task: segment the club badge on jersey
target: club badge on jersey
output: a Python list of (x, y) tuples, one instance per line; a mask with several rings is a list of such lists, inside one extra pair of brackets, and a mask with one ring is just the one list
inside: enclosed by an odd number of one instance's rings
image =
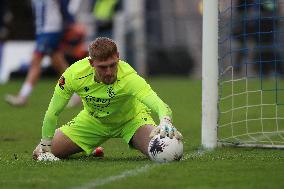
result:
[(62, 75), (58, 81), (59, 87), (63, 90), (64, 90), (65, 80), (64, 75), (63, 77)]

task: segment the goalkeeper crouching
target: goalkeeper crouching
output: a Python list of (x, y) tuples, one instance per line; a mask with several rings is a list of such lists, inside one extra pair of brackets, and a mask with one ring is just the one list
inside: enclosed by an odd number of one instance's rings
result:
[[(90, 43), (89, 48), (89, 56), (73, 64), (63, 73), (58, 82), (43, 121), (42, 132), (42, 138), (39, 144), (35, 149), (33, 153), (33, 158), (37, 159), (40, 154), (45, 152), (49, 152), (59, 158), (66, 158), (71, 155), (83, 151), (87, 154), (92, 154), (95, 147), (99, 146), (110, 138), (121, 138), (128, 144), (148, 156), (148, 146), (151, 138), (157, 134), (164, 136), (175, 137), (181, 141), (182, 136), (171, 123), (172, 113), (169, 107), (160, 99), (143, 78), (139, 76), (133, 68), (127, 63), (119, 59), (119, 54), (115, 42), (109, 38), (101, 37)], [(74, 119), (57, 129), (57, 123), (58, 117), (68, 102), (74, 92), (81, 97), (84, 108)], [(151, 110), (158, 114), (160, 121), (160, 125), (156, 126), (150, 114)]]

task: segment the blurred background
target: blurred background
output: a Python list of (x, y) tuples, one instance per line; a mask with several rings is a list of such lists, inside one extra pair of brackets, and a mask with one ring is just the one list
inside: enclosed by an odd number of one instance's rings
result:
[[(68, 10), (74, 15), (76, 22), (82, 25), (83, 29), (70, 34), (64, 48), (66, 58), (70, 64), (79, 59), (87, 55), (87, 44), (99, 36), (105, 36), (113, 38), (117, 43), (119, 48), (121, 59), (126, 60), (130, 64), (143, 76), (164, 75), (180, 75), (196, 77), (201, 77), (201, 50), (202, 22), (201, 7), (202, 5), (200, 0), (158, 0), (154, 1), (148, 0), (73, 0), (69, 0)], [(0, 82), (5, 83), (12, 77), (22, 76), (27, 72), (34, 47), (35, 31), (34, 18), (31, 0), (0, 0)], [(43, 62), (43, 75), (55, 75), (55, 73), (49, 64), (48, 56)], [(100, 11), (107, 12), (107, 15), (102, 15)], [(100, 19), (105, 16), (108, 19)]]
[[(177, 75), (188, 76), (192, 78), (201, 78), (202, 6), (202, 0), (112, 0), (59, 0), (68, 2), (68, 10), (82, 27), (74, 31), (66, 32), (62, 47), (69, 64), (86, 56), (89, 42), (100, 36), (106, 36), (114, 39), (118, 43), (121, 59), (125, 60), (130, 64), (143, 76), (170, 75)], [(219, 26), (219, 57), (223, 60), (222, 65), (232, 65), (236, 73), (241, 76), (245, 69), (241, 69), (242, 65), (252, 66), (257, 65), (261, 56), (271, 60), (277, 52), (277, 59), (282, 60), (283, 25), (284, 23), (282, 18), (284, 7), (283, 0), (219, 0), (220, 21)], [(33, 14), (31, 0), (0, 0), (0, 83), (5, 83), (12, 77), (21, 76), (27, 73), (34, 47), (35, 33), (35, 18)], [(56, 75), (50, 65), (48, 56), (43, 60), (43, 75)], [(262, 46), (274, 44), (274, 51), (267, 55), (260, 52), (258, 47)], [(265, 74), (269, 76), (271, 70), (268, 65), (262, 69), (267, 70)], [(251, 68), (252, 72), (258, 73), (257, 68)]]

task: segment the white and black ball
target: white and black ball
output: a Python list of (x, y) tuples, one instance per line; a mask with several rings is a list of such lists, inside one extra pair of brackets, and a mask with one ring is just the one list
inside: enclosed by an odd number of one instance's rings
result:
[(181, 140), (177, 140), (176, 138), (172, 138), (172, 139), (166, 136), (167, 137), (161, 137), (160, 134), (158, 134), (151, 139), (148, 148), (148, 153), (151, 160), (157, 162), (163, 163), (164, 162), (178, 161), (182, 158), (183, 154), (183, 144)]

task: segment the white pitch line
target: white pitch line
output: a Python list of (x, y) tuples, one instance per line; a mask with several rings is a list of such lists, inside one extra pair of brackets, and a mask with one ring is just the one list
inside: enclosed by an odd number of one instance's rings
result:
[(96, 179), (82, 186), (80, 186), (73, 189), (86, 189), (95, 188), (96, 186), (100, 186), (125, 178), (133, 176), (135, 176), (141, 173), (146, 172), (154, 167), (159, 164), (146, 164), (145, 166), (130, 170), (126, 171), (124, 171), (118, 174), (119, 175), (114, 175), (106, 178)]
[[(107, 184), (113, 182), (126, 178), (130, 177), (135, 176), (141, 173), (146, 172), (153, 168), (157, 166), (164, 165), (166, 165), (163, 163), (158, 163), (154, 164), (146, 164), (145, 166), (130, 170), (124, 171), (120, 173), (117, 175), (110, 176), (105, 178), (96, 179), (86, 184), (84, 184), (81, 186), (79, 186), (71, 189), (89, 189), (94, 188), (98, 186), (102, 186)], [(188, 154), (184, 155), (185, 156), (181, 159), (184, 160), (188, 160), (186, 159), (202, 156), (206, 151), (204, 150), (197, 150), (199, 151)]]

